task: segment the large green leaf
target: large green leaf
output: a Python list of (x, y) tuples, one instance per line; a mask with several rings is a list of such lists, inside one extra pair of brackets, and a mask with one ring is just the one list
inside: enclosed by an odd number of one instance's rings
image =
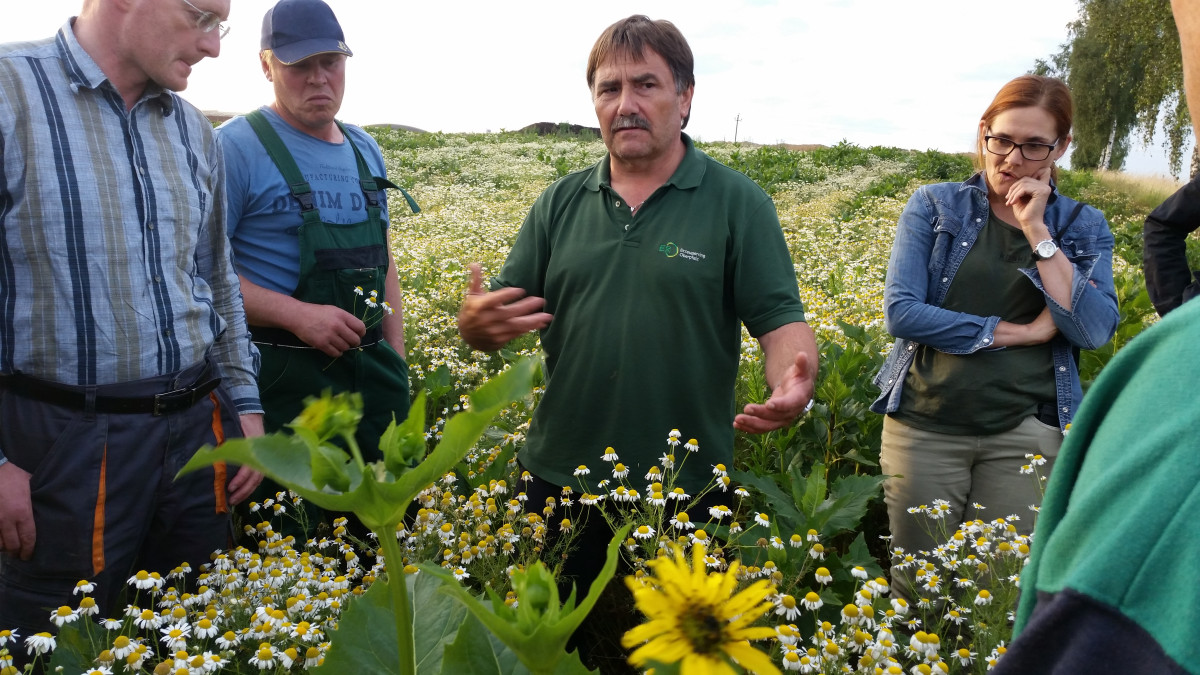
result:
[(758, 475), (754, 473), (736, 470), (732, 470), (728, 472), (732, 479), (742, 485), (751, 487), (762, 493), (767, 499), (777, 517), (792, 523), (802, 523), (805, 519), (794, 506), (793, 496), (783, 493), (771, 477)]
[(869, 503), (882, 495), (882, 486), (888, 477), (879, 475), (847, 475), (836, 479), (832, 487), (830, 496), (835, 502), (827, 509), (829, 513), (826, 522), (826, 532), (832, 534), (837, 532), (854, 530), (866, 513)]
[[(283, 432), (279, 432), (251, 439), (231, 439), (216, 447), (206, 446), (197, 451), (178, 474), (182, 475), (221, 461), (227, 461), (251, 467), (296, 492), (315, 504), (329, 510), (342, 511), (353, 511), (356, 501), (350, 493), (333, 493), (317, 487), (313, 479), (312, 454), (310, 446), (300, 437)], [(347, 462), (336, 466), (345, 471), (350, 490), (358, 489), (364, 475), (355, 463)], [(320, 472), (327, 482), (326, 471), (340, 469), (322, 464)]]
[(464, 621), (468, 617), (466, 609), (457, 601), (439, 591), (442, 581), (430, 575), (421, 573), (414, 575), (404, 575), (409, 581), (414, 610), (415, 648), (418, 673), (440, 673), (443, 669), (442, 665), (444, 648), (452, 642)]
[(397, 497), (404, 496), (403, 504), (407, 504), (423, 489), (451, 470), (473, 445), (502, 407), (526, 395), (532, 388), (533, 378), (538, 366), (536, 361), (526, 358), (516, 363), (506, 371), (488, 381), (472, 394), (470, 408), (452, 417), (446, 424), (438, 447), (419, 465), (399, 478), (389, 493)]
[(502, 675), (502, 671), (487, 630), (480, 621), (473, 616), (468, 616), (462, 624), (455, 640), (445, 651), (441, 671), (442, 675), (460, 675), (469, 673), (473, 675)]
[(87, 655), (97, 653), (97, 649), (92, 646), (92, 640), (84, 634), (85, 624), (88, 631), (108, 633), (85, 619), (81, 621), (76, 621), (63, 626), (56, 637), (56, 648), (52, 653), (49, 663), (48, 672), (81, 673), (90, 669), (93, 665), (87, 660)]
[(399, 661), (395, 619), (386, 584), (377, 582), (363, 595), (350, 604), (341, 614), (338, 627), (330, 636), (332, 644), (318, 672), (336, 675), (352, 673), (356, 675), (392, 675), (396, 672)]

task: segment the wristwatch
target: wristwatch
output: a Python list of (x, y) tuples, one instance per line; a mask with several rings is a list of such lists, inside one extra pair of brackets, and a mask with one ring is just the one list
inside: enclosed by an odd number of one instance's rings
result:
[(1051, 239), (1046, 239), (1038, 243), (1033, 249), (1033, 255), (1035, 259), (1039, 261), (1049, 259), (1055, 255), (1059, 248), (1055, 242)]

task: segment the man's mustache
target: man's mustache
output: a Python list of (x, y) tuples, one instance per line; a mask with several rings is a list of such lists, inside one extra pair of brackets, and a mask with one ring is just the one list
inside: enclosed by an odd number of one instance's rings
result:
[(634, 128), (646, 130), (650, 129), (649, 122), (644, 118), (638, 115), (630, 115), (616, 118), (611, 127), (611, 131), (615, 132), (622, 129), (627, 129)]

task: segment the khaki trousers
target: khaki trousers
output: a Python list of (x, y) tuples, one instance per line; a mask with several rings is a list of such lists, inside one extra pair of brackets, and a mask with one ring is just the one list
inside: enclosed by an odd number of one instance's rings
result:
[[(1029, 463), (1026, 454), (1041, 454), (1048, 462), (1036, 469), (1041, 477), (1048, 477), (1063, 439), (1060, 429), (1043, 424), (1032, 414), (1010, 431), (991, 435), (965, 436), (944, 434), (916, 429), (889, 417), (884, 420), (880, 462), (883, 473), (893, 476), (885, 482), (884, 492), (892, 536), (891, 547), (916, 555), (921, 551), (930, 551), (939, 544), (925, 529), (930, 528), (936, 534), (938, 527), (924, 516), (907, 513), (910, 507), (933, 504), (934, 499), (948, 500), (951, 511), (944, 525), (951, 535), (966, 520), (982, 519), (986, 521), (1017, 514), (1017, 532), (1028, 535), (1032, 530), (1035, 516), (1029, 505), (1040, 505), (1045, 483), (1039, 486), (1032, 475), (1020, 473), (1021, 467)], [(906, 578), (893, 573), (893, 589), (903, 597), (911, 599)], [(974, 504), (983, 506), (984, 510), (975, 509)]]

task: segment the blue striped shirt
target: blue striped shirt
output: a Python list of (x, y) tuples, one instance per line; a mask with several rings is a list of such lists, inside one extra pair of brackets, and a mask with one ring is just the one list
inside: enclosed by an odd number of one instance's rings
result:
[(176, 372), (210, 356), (240, 413), (262, 412), (256, 381), (258, 353), (248, 337), (240, 289), (225, 231), (224, 176), (220, 153), (207, 118), (176, 94), (151, 84), (132, 110), (75, 38), (71, 20), (53, 39), (0, 45), (0, 370), (72, 385), (99, 385), (129, 381)]

